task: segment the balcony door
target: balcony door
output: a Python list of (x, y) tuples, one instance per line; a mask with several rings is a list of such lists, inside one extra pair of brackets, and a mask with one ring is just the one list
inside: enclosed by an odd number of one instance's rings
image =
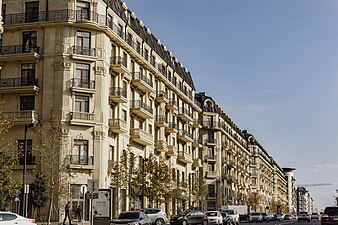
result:
[(31, 31), (29, 32), (23, 32), (22, 50), (23, 53), (27, 53), (32, 51), (30, 50), (34, 50), (37, 46), (37, 32), (35, 31)]
[(37, 22), (39, 18), (39, 2), (37, 1), (33, 1), (35, 2), (26, 2), (25, 5), (25, 22)]
[(74, 76), (74, 85), (75, 87), (90, 88), (90, 68), (89, 64), (76, 63), (76, 70)]
[(78, 54), (91, 56), (91, 36), (90, 32), (82, 31), (77, 31), (76, 35), (77, 37), (75, 49), (75, 53)]
[(85, 20), (85, 21), (90, 19), (90, 6), (89, 2), (83, 2), (79, 1), (78, 3), (77, 1), (76, 10), (76, 17), (77, 21), (81, 21)]
[(29, 63), (27, 64), (22, 64), (21, 67), (21, 86), (29, 86), (34, 85), (35, 75), (35, 64), (33, 63)]

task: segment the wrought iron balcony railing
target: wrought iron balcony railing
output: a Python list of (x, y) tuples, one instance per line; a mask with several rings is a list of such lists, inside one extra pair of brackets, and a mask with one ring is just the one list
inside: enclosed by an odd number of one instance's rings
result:
[(0, 81), (0, 88), (7, 87), (16, 87), (33, 86), (39, 86), (39, 79), (33, 78), (26, 78), (28, 79), (20, 78), (1, 78)]
[(72, 87), (77, 87), (91, 89), (95, 89), (95, 81), (93, 81), (85, 79), (77, 78), (72, 78), (71, 81)]
[(19, 53), (35, 53), (40, 54), (40, 47), (36, 46), (30, 46), (16, 45), (12, 45), (10, 46), (1, 46), (0, 49), (0, 55), (21, 54)]
[(143, 109), (152, 114), (153, 112), (153, 108), (150, 106), (149, 106), (141, 101), (142, 100), (135, 100), (131, 101), (131, 108), (139, 108)]
[(89, 56), (95, 57), (96, 55), (96, 50), (97, 49), (88, 47), (80, 46), (76, 46), (76, 45), (72, 47), (73, 54), (75, 54)]
[(115, 96), (121, 96), (127, 98), (127, 90), (123, 89), (125, 88), (117, 87), (111, 87), (110, 90), (110, 95)]

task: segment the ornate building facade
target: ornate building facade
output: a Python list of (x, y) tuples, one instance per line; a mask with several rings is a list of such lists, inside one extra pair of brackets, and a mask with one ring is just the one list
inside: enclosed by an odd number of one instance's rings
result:
[[(130, 201), (128, 188), (115, 187), (111, 182), (124, 151), (130, 151), (138, 160), (137, 169), (141, 169), (143, 163), (151, 156), (166, 163), (175, 179), (175, 184), (181, 191), (177, 196), (164, 203), (156, 203), (156, 206), (162, 208), (169, 216), (191, 207), (201, 206), (204, 210), (221, 208), (228, 205), (249, 205), (249, 196), (254, 193), (260, 196), (259, 210), (269, 209), (269, 202), (274, 199), (282, 205), (287, 201), (286, 180), (282, 169), (268, 154), (255, 138), (239, 128), (213, 99), (201, 92), (197, 94), (191, 74), (166, 47), (151, 32), (127, 5), (119, 0), (55, 0), (43, 1), (3, 0), (2, 8), (3, 26), (2, 45), (0, 57), (1, 72), (0, 85), (1, 98), (5, 103), (2, 114), (8, 118), (14, 118), (18, 121), (7, 138), (19, 148), (24, 142), (28, 151), (25, 166), (21, 161), (15, 172), (15, 176), (20, 180), (25, 169), (27, 183), (31, 183), (36, 172), (42, 169), (39, 165), (39, 155), (33, 155), (32, 147), (41, 142), (41, 138), (35, 128), (30, 128), (38, 125), (45, 128), (52, 123), (59, 123), (62, 129), (62, 143), (58, 148), (59, 155), (55, 160), (66, 164), (69, 173), (62, 184), (67, 191), (68, 195), (58, 195), (55, 201), (56, 208), (61, 208), (70, 199), (75, 207), (80, 204), (84, 210), (84, 219), (88, 220), (89, 210), (86, 206), (85, 192), (90, 189), (91, 181), (97, 181), (98, 189), (112, 189), (111, 216), (134, 207), (142, 207), (155, 204), (142, 196), (138, 205)], [(197, 202), (191, 203), (193, 177), (206, 182), (207, 194), (199, 198)], [(62, 217), (63, 211), (55, 210), (55, 221)]]

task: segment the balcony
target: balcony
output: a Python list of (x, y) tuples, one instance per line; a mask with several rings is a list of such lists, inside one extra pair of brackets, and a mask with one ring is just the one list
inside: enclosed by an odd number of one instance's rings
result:
[(12, 119), (16, 120), (19, 124), (28, 124), (32, 123), (37, 124), (39, 119), (39, 115), (36, 111), (32, 110), (24, 110), (20, 111), (3, 111), (2, 114), (2, 118)]
[(90, 94), (94, 94), (96, 92), (95, 87), (95, 81), (93, 81), (86, 79), (76, 78), (72, 78), (70, 82), (70, 86), (72, 91), (77, 92), (81, 92)]
[(0, 49), (0, 61), (5, 61), (3, 62), (10, 61), (24, 61), (31, 60), (33, 61), (41, 58), (40, 53), (40, 47), (31, 47), (20, 45), (13, 45), (11, 46), (1, 46)]
[(155, 125), (158, 127), (168, 127), (167, 119), (165, 115), (157, 115), (155, 119)]
[(194, 139), (193, 142), (192, 146), (193, 144), (193, 147), (197, 148), (201, 148), (202, 146), (202, 139), (198, 138), (199, 139)]
[(178, 131), (178, 125), (176, 123), (170, 122), (169, 124), (168, 122), (168, 127), (166, 127), (166, 132), (171, 133), (177, 133)]
[(196, 118), (193, 122), (193, 128), (202, 128), (202, 121), (200, 120), (196, 120)]
[(69, 168), (74, 169), (84, 169), (93, 170), (94, 168), (93, 156), (87, 157), (77, 155), (70, 155), (70, 163)]
[(159, 152), (166, 152), (168, 149), (167, 142), (162, 140), (156, 140), (155, 143), (155, 150)]
[(204, 144), (209, 145), (216, 145), (217, 143), (217, 139), (211, 138), (208, 138), (204, 139)]
[(24, 79), (22, 78), (3, 78), (1, 79), (0, 80), (0, 93), (34, 93), (39, 91), (40, 90), (39, 85), (39, 79), (33, 78)]
[(130, 131), (130, 133), (132, 141), (136, 142), (142, 145), (150, 145), (154, 144), (153, 139), (153, 135), (150, 134), (146, 132), (141, 129), (137, 128), (131, 128)]
[(113, 103), (127, 103), (128, 99), (127, 98), (127, 90), (123, 89), (125, 88), (117, 87), (110, 87), (110, 91), (109, 98)]
[(179, 118), (187, 122), (193, 122), (193, 117), (192, 112), (191, 112), (187, 109), (183, 107), (182, 106), (179, 110), (178, 115)]
[(192, 134), (185, 130), (181, 129), (178, 132), (177, 138), (185, 142), (193, 142), (193, 139)]
[(169, 100), (168, 99), (166, 92), (162, 91), (157, 91), (156, 93), (156, 97), (155, 101), (159, 103), (163, 103), (167, 104)]
[(132, 100), (131, 103), (130, 108), (131, 106), (131, 112), (145, 119), (148, 119), (153, 118), (153, 111), (152, 107), (149, 106), (144, 103), (140, 100)]
[(173, 145), (168, 145), (168, 151), (166, 153), (167, 156), (177, 156), (177, 147)]
[(204, 158), (206, 161), (211, 162), (216, 162), (217, 160), (217, 159), (216, 155), (215, 155), (207, 154), (209, 155), (205, 155)]
[(72, 51), (71, 55), (72, 59), (79, 60), (84, 60), (95, 61), (96, 59), (97, 53), (95, 48), (93, 48), (82, 46), (72, 46)]
[(119, 119), (109, 119), (109, 130), (114, 133), (124, 133), (128, 132), (127, 123), (126, 121)]
[(198, 158), (194, 158), (193, 161), (193, 162), (192, 166), (196, 168), (199, 167), (199, 168), (202, 167), (202, 160)]
[(94, 113), (82, 112), (70, 112), (70, 124), (72, 125), (76, 125), (93, 126), (95, 123), (95, 115)]
[(176, 100), (171, 98), (171, 100), (170, 98), (167, 104), (166, 103), (166, 108), (169, 110), (178, 110), (177, 101)]
[(131, 72), (132, 78), (132, 79), (131, 83), (142, 91), (145, 92), (154, 92), (153, 85), (153, 81), (148, 78), (140, 72), (133, 72), (132, 74)]
[(114, 72), (119, 73), (127, 73), (129, 72), (127, 66), (127, 60), (120, 56), (114, 56), (116, 57), (111, 57), (111, 68)]
[(213, 179), (217, 179), (218, 177), (218, 172), (216, 171), (206, 171), (206, 178)]
[(177, 160), (183, 163), (188, 164), (186, 163), (191, 163), (193, 162), (192, 157), (192, 155), (187, 153), (188, 152), (180, 151), (179, 150)]

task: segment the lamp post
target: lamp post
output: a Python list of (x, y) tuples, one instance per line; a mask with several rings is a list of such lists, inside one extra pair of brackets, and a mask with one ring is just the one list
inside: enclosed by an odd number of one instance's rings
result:
[(147, 159), (145, 159), (141, 156), (139, 156), (141, 160), (142, 164), (142, 181), (141, 196), (141, 207), (144, 208), (145, 208), (144, 203), (145, 203), (144, 200), (145, 179), (145, 162), (149, 160)]
[(189, 209), (191, 209), (191, 197), (192, 185), (193, 187), (192, 182), (193, 182), (192, 175), (195, 173), (189, 173)]
[(28, 148), (27, 134), (27, 129), (33, 127), (35, 127), (35, 124), (31, 123), (29, 124), (25, 124), (24, 133), (24, 154), (23, 171), (23, 201), (22, 210), (23, 208), (22, 215), (25, 217), (27, 217), (28, 199), (28, 193), (27, 193), (29, 190), (27, 186), (26, 185), (26, 179), (27, 155)]

